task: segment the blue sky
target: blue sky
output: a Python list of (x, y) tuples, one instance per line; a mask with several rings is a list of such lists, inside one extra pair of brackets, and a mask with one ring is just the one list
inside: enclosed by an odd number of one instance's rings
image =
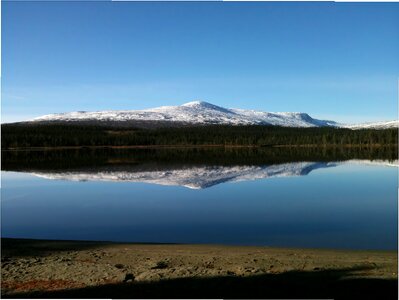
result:
[(125, 109), (140, 109), (165, 105), (178, 105), (194, 100), (202, 100), (226, 107), (256, 109), (267, 111), (303, 111), (315, 117), (347, 122), (355, 122), (397, 119), (399, 60), (399, 3), (271, 3), (171, 2), (165, 3), (129, 2), (2, 2), (2, 122), (18, 121), (49, 113), (82, 110)]

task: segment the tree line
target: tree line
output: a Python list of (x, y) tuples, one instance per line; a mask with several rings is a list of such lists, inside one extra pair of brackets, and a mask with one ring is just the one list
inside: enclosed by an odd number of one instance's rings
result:
[(295, 128), (272, 126), (235, 126), (223, 125), (189, 126), (174, 128), (161, 128), (149, 129), (94, 125), (54, 124), (35, 124), (31, 125), (11, 124), (3, 124), (1, 140), (3, 149), (18, 148), (41, 147), (92, 146), (174, 145), (189, 145), (194, 146), (198, 145), (253, 146), (277, 146), (281, 145), (290, 146), (357, 146), (368, 147), (377, 145), (382, 146), (396, 146), (398, 141), (398, 128), (381, 130), (371, 129), (365, 129), (355, 130), (340, 128), (321, 127), (315, 128)]

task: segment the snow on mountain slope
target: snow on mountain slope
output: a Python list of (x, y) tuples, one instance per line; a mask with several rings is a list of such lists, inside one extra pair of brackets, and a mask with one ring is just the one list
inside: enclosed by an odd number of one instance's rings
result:
[(307, 113), (275, 113), (238, 109), (229, 109), (214, 105), (210, 103), (201, 101), (194, 101), (178, 106), (165, 106), (144, 110), (109, 111), (87, 112), (82, 111), (47, 115), (33, 119), (34, 122), (43, 121), (145, 121), (162, 121), (181, 122), (195, 124), (217, 124), (240, 125), (274, 125), (292, 127), (336, 126), (337, 122), (313, 119)]
[(230, 109), (222, 107), (203, 101), (194, 101), (178, 106), (165, 106), (143, 110), (100, 111), (94, 112), (81, 111), (46, 115), (30, 120), (34, 122), (53, 121), (63, 121), (67, 122), (80, 121), (105, 121), (112, 122), (135, 121), (147, 121), (180, 122), (190, 124), (215, 124), (238, 125), (272, 125), (288, 127), (318, 127), (327, 126), (341, 128), (359, 129), (366, 128), (384, 129), (387, 128), (397, 128), (399, 125), (399, 120), (384, 122), (370, 123), (349, 125), (327, 120), (320, 120), (312, 118), (307, 113), (287, 112), (275, 112), (277, 113), (240, 109)]
[(163, 170), (155, 168), (148, 170), (134, 171), (127, 169), (76, 170), (72, 171), (43, 171), (30, 173), (36, 176), (48, 179), (59, 180), (82, 181), (116, 181), (139, 182), (171, 186), (182, 186), (193, 189), (204, 189), (221, 183), (247, 181), (279, 177), (304, 176), (317, 169), (324, 168), (335, 167), (346, 164), (377, 165), (392, 167), (399, 167), (398, 160), (391, 161), (373, 160), (375, 161), (361, 160), (351, 160), (343, 162), (299, 162), (260, 166), (256, 165), (236, 166), (196, 166)]
[(360, 124), (350, 125), (344, 126), (351, 129), (379, 129), (398, 128), (399, 126), (399, 121), (397, 120), (393, 121), (378, 122), (370, 123), (366, 123)]

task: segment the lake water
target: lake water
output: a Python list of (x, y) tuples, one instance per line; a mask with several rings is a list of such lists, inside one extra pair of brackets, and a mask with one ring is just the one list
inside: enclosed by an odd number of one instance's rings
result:
[(303, 162), (299, 161), (268, 164), (181, 164), (163, 165), (147, 163), (142, 165), (124, 163), (120, 164), (72, 167), (49, 167), (2, 171), (2, 237), (27, 238), (176, 243), (200, 243), (297, 247), (368, 249), (397, 249), (397, 189), (398, 185), (397, 162), (360, 160), (345, 161)]

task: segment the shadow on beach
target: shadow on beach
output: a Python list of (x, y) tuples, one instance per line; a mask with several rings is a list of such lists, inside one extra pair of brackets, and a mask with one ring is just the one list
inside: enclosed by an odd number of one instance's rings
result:
[[(168, 278), (168, 274), (160, 272), (160, 280), (141, 280), (133, 270), (126, 274), (125, 280), (104, 282), (104, 284), (93, 286), (68, 286), (60, 279), (42, 280), (38, 277), (33, 276), (27, 280), (16, 277), (13, 282), (2, 273), (2, 298), (191, 298), (224, 298), (291, 299), (398, 299), (398, 282), (392, 275), (396, 268), (386, 267), (392, 264), (397, 265), (396, 258), (390, 252), (367, 253), (364, 259), (360, 258), (362, 251), (351, 254), (356, 258), (350, 266), (340, 266), (335, 262), (337, 254), (341, 257), (349, 254), (341, 252), (323, 252), (323, 259), (328, 259), (323, 263), (318, 262), (315, 268), (308, 270), (294, 269), (287, 271), (248, 275), (244, 276), (230, 271), (222, 275), (197, 276)], [(221, 250), (215, 246), (170, 245), (165, 247), (161, 244), (156, 245), (125, 244), (108, 242), (64, 241), (13, 239), (2, 238), (2, 260), (14, 260), (39, 257), (43, 258), (53, 255), (68, 255), (69, 251), (82, 251), (99, 249), (109, 251), (113, 249), (116, 262), (122, 258), (129, 259), (128, 253), (136, 255), (144, 254), (159, 259), (169, 254), (178, 250), (193, 254), (196, 259), (212, 256), (222, 255), (227, 258), (234, 258), (231, 253), (242, 253), (254, 258), (260, 250), (256, 248), (249, 248), (248, 252), (232, 247), (225, 247)], [(271, 258), (277, 254), (288, 255), (295, 250), (273, 249), (265, 249), (257, 255), (267, 255)], [(319, 250), (298, 250), (301, 254), (314, 255)], [(380, 270), (377, 274), (384, 274), (378, 278), (372, 277), (376, 268)], [(53, 272), (63, 272), (58, 262)], [(282, 267), (292, 260), (281, 260)], [(116, 263), (113, 259), (102, 263), (105, 264)], [(129, 252), (123, 252), (124, 248), (129, 246)], [(98, 264), (94, 261), (86, 267)], [(194, 258), (188, 265), (196, 263)], [(73, 272), (75, 265), (68, 268)], [(23, 268), (19, 264), (13, 268)], [(42, 288), (42, 284), (51, 288)], [(153, 256), (159, 252), (160, 256)], [(60, 284), (56, 289), (52, 288)], [(70, 279), (74, 280), (72, 274)]]
[[(125, 244), (121, 242), (91, 241), (61, 240), (48, 240), (26, 239), (1, 238), (1, 244), (2, 256), (25, 257), (33, 257), (37, 256), (42, 257), (50, 255), (53, 255), (58, 252), (79, 251), (101, 248), (112, 247), (117, 245)], [(124, 243), (131, 246), (133, 244), (138, 245), (173, 245), (173, 243), (147, 243)]]
[(133, 282), (110, 284), (74, 289), (53, 291), (22, 293), (3, 295), (3, 298), (226, 298), (258, 298), (313, 299), (317, 298), (322, 299), (398, 299), (398, 288), (397, 281), (392, 279), (369, 279), (353, 277), (353, 272), (366, 271), (369, 267), (358, 267), (356, 268), (307, 271), (292, 271), (279, 274), (269, 274), (244, 277), (230, 276), (203, 278), (195, 278), (167, 279), (154, 282)]
[(108, 245), (113, 245), (109, 242), (85, 241), (60, 241), (46, 240), (24, 239), (2, 238), (1, 243), (2, 257), (5, 256), (11, 255), (15, 257), (28, 256), (28, 257), (52, 255), (57, 252), (77, 251), (90, 249), (95, 248), (100, 246), (104, 247)]

